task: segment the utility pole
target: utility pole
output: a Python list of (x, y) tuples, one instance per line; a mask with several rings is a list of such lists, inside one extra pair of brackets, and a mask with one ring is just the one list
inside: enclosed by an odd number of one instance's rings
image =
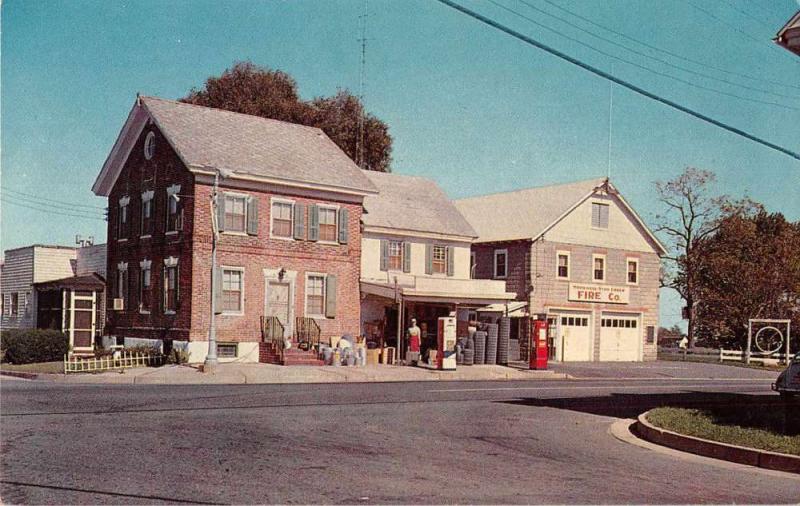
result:
[(359, 88), (359, 102), (361, 103), (362, 109), (358, 119), (358, 133), (356, 154), (357, 160), (357, 164), (361, 169), (365, 168), (364, 152), (365, 134), (364, 114), (365, 76), (366, 34), (366, 25), (368, 13), (368, 0), (364, 0), (363, 9), (363, 13), (360, 17), (360, 28), (361, 36), (359, 40), (361, 44), (360, 79)]
[(218, 191), (220, 175), (220, 171), (218, 169), (215, 174), (211, 203), (212, 239), (211, 264), (210, 316), (208, 352), (204, 363), (203, 370), (204, 373), (215, 373), (218, 365), (215, 320), (216, 309), (215, 305), (217, 278), (217, 273), (216, 250), (219, 232), (218, 222)]

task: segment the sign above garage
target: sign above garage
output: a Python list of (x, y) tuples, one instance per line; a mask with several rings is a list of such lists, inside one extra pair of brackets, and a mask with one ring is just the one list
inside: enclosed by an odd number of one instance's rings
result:
[(621, 304), (629, 304), (629, 288), (624, 286), (593, 284), (587, 284), (569, 283), (569, 294), (568, 298), (570, 301)]

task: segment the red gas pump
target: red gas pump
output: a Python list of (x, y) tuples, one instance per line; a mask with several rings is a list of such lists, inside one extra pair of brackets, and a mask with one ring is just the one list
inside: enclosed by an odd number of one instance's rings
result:
[(532, 321), (530, 327), (531, 331), (530, 340), (529, 368), (540, 370), (547, 369), (548, 355), (548, 324), (546, 314), (539, 314), (536, 319)]

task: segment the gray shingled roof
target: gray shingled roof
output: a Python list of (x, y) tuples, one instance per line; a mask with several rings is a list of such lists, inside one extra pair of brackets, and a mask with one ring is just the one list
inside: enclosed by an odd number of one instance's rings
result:
[(472, 239), (478, 235), (435, 182), (427, 178), (369, 171), (363, 172), (378, 189), (379, 194), (365, 197), (364, 204), (366, 212), (362, 218), (365, 226), (384, 227), (403, 230), (453, 235)]
[(180, 157), (191, 168), (226, 169), (237, 173), (346, 189), (372, 194), (376, 189), (358, 167), (327, 135), (317, 128), (152, 97), (141, 97), (142, 102)]
[(478, 242), (490, 242), (536, 238), (551, 224), (593, 190), (604, 182), (605, 178), (599, 178), (563, 184), (519, 190), (457, 200), (454, 202), (456, 207), (478, 233)]

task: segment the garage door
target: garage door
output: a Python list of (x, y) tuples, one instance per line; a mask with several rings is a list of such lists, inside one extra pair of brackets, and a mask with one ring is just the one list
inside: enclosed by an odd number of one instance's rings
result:
[(592, 361), (592, 342), (589, 322), (590, 320), (589, 315), (586, 316), (561, 316), (560, 329), (561, 344), (562, 352), (561, 356), (563, 361)]
[(638, 322), (638, 317), (627, 317), (603, 315), (601, 323), (599, 361), (640, 361), (640, 354), (641, 334)]

